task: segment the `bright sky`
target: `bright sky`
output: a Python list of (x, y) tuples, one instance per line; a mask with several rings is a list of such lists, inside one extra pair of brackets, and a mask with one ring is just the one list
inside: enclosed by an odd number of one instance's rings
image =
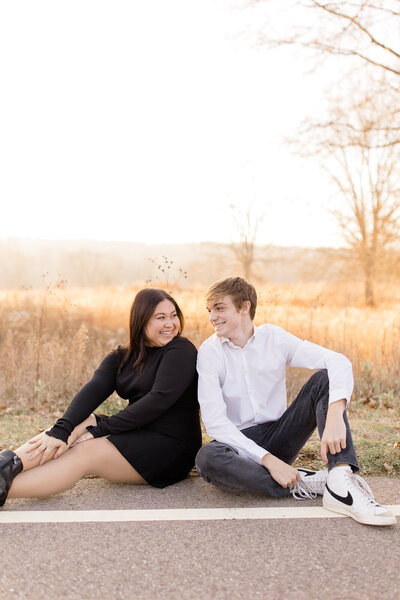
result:
[(255, 212), (266, 212), (258, 239), (259, 243), (312, 246), (341, 244), (327, 209), (332, 203), (332, 188), (314, 161), (305, 162), (295, 157), (282, 139), (294, 133), (307, 112), (316, 113), (322, 101), (321, 73), (311, 77), (303, 74), (309, 65), (302, 63), (293, 50), (273, 51), (254, 47), (249, 40), (234, 34), (244, 31), (252, 12), (235, 8), (233, 0), (67, 0), (21, 0), (0, 4), (0, 82), (0, 196), (3, 209), (0, 224), (0, 237), (22, 237), (56, 239), (86, 238), (170, 243), (209, 240), (225, 242), (235, 237), (229, 204), (253, 205)]

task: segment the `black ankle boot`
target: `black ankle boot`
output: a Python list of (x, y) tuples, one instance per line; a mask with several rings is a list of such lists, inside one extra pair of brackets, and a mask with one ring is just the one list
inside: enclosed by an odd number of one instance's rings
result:
[(7, 498), (8, 493), (14, 478), (22, 471), (23, 467), (22, 461), (15, 453), (10, 450), (4, 450), (0, 452), (0, 507), (3, 506)]

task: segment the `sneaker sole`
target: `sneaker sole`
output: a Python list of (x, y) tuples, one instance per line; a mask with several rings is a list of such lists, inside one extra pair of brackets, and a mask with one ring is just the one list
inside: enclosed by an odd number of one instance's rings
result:
[(326, 509), (336, 513), (343, 514), (352, 518), (361, 524), (383, 526), (395, 525), (397, 522), (395, 515), (367, 515), (365, 516), (355, 513), (349, 509), (344, 506), (339, 505), (327, 502), (324, 498), (323, 503), (323, 507)]

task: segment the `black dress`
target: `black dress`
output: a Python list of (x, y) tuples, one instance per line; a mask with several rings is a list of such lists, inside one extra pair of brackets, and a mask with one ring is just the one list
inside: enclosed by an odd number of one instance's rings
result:
[(47, 433), (66, 442), (74, 427), (83, 421), (114, 391), (130, 402), (126, 408), (112, 416), (96, 415), (97, 426), (87, 427), (94, 437), (106, 436), (144, 479), (153, 486), (161, 488), (184, 479), (193, 466), (196, 454), (202, 444), (197, 394), (196, 349), (190, 341), (182, 337), (176, 337), (163, 347), (147, 347), (147, 359), (141, 372), (134, 371), (131, 364), (126, 364), (118, 374), (119, 367), (127, 351), (121, 347), (107, 355), (95, 372), (92, 378), (76, 395), (64, 414)]

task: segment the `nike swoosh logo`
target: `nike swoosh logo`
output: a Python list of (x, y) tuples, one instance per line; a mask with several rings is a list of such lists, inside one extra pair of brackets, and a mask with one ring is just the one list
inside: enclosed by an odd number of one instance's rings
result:
[(332, 491), (326, 484), (326, 488), (331, 495), (337, 500), (349, 506), (353, 505), (353, 500), (352, 495), (348, 492), (346, 497), (341, 496)]
[(308, 471), (304, 469), (300, 468), (296, 469), (299, 471), (300, 471), (305, 474), (305, 477), (316, 475), (314, 474), (317, 472), (313, 471)]

